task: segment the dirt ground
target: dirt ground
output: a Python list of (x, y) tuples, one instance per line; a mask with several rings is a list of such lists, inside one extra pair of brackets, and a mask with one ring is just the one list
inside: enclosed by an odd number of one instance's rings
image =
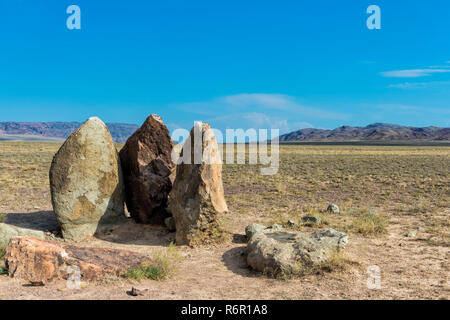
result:
[[(449, 206), (449, 148), (435, 151), (394, 150), (392, 157), (400, 161), (414, 157), (414, 151), (423, 163), (414, 162), (424, 173), (411, 172), (417, 181), (417, 187), (411, 186), (410, 175), (397, 177), (389, 194), (385, 193), (389, 185), (380, 175), (386, 176), (386, 166), (393, 172), (403, 166), (399, 161), (379, 167), (379, 177), (372, 172), (372, 184), (352, 189), (358, 183), (362, 183), (356, 171), (355, 166), (345, 166), (345, 153), (340, 159), (335, 149), (327, 154), (326, 150), (304, 150), (297, 155), (297, 149), (287, 149), (281, 159), (280, 175), (271, 178), (266, 184), (262, 184), (259, 177), (250, 175), (252, 169), (243, 172), (236, 166), (224, 166), (224, 180), (226, 199), (231, 210), (222, 220), (231, 240), (219, 245), (194, 248), (178, 247), (183, 259), (175, 276), (163, 281), (143, 280), (139, 281), (119, 278), (107, 279), (99, 283), (84, 283), (79, 290), (67, 289), (65, 281), (54, 282), (41, 287), (28, 287), (27, 282), (0, 275), (0, 299), (302, 299), (449, 299), (450, 247), (448, 240)], [(329, 226), (349, 233), (349, 242), (343, 255), (349, 262), (344, 270), (308, 275), (300, 278), (285, 280), (270, 279), (249, 269), (246, 262), (245, 226), (252, 222), (274, 223), (322, 208), (331, 201), (338, 203), (345, 213), (329, 221)], [(0, 144), (0, 210), (7, 223), (38, 229), (56, 229), (57, 225), (51, 210), (50, 198), (45, 180), (51, 156), (59, 145), (48, 143), (36, 146), (33, 158), (21, 153), (23, 145)], [(175, 237), (163, 227), (136, 225), (130, 221), (113, 232), (84, 241), (81, 245), (129, 249), (149, 255), (168, 246)], [(363, 234), (350, 226), (367, 207), (376, 207), (389, 219), (385, 232), (378, 234)], [(305, 159), (315, 158), (314, 167), (322, 165), (323, 171), (331, 172), (330, 161), (349, 170), (350, 181), (343, 176), (339, 185), (328, 185), (330, 178), (321, 177), (320, 172), (310, 173), (319, 180), (313, 182), (309, 176), (294, 172), (292, 166), (311, 166)], [(381, 289), (369, 289), (367, 267), (376, 265), (381, 269)], [(364, 150), (358, 154), (363, 159), (371, 157), (371, 165), (376, 165), (378, 150)], [(144, 296), (132, 297), (126, 293), (132, 286), (148, 290)], [(431, 189), (423, 189), (422, 180), (433, 179)], [(14, 180), (27, 182), (32, 188), (18, 182), (15, 187), (8, 183)], [(295, 164), (295, 160), (308, 152), (308, 157)], [(401, 202), (390, 200), (400, 196), (408, 198)], [(411, 237), (405, 235), (412, 230), (417, 234)], [(356, 152), (349, 149), (348, 154), (354, 158)], [(301, 227), (306, 231), (312, 231), (314, 227)], [(406, 181), (410, 189), (400, 187)], [(43, 178), (41, 182), (31, 183), (39, 177)], [(352, 212), (349, 207), (359, 208)]]

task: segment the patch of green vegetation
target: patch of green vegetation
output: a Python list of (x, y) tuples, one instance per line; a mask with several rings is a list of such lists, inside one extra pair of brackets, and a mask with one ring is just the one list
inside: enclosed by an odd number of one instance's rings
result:
[(151, 262), (147, 262), (143, 263), (138, 267), (133, 268), (128, 271), (124, 276), (126, 278), (139, 280), (144, 279), (161, 280), (164, 278), (163, 271), (159, 266)]
[(0, 267), (0, 275), (8, 275), (9, 273), (7, 269), (5, 267), (1, 266)]
[(7, 218), (7, 214), (5, 213), (0, 212), (0, 223), (1, 223), (5, 222)]
[(168, 279), (172, 277), (175, 274), (182, 259), (177, 250), (176, 246), (172, 243), (167, 249), (157, 252), (154, 254), (152, 262), (144, 262), (139, 266), (131, 269), (123, 275), (125, 278), (139, 280), (145, 279), (158, 280), (158, 281)]
[(1, 247), (0, 248), (0, 275), (3, 275), (8, 274), (8, 270), (4, 265), (3, 259), (5, 254), (5, 248)]

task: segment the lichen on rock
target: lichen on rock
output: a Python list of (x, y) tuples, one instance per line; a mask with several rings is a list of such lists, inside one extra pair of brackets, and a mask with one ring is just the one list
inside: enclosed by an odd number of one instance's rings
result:
[(50, 187), (54, 212), (62, 230), (63, 237), (72, 240), (80, 240), (95, 234), (99, 227), (119, 221), (124, 215), (124, 200), (122, 175), (118, 153), (106, 125), (98, 118), (94, 117), (89, 119), (67, 139), (53, 158), (50, 171)]

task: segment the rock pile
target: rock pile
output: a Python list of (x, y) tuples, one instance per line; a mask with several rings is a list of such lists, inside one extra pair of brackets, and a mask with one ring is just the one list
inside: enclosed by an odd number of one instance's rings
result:
[(126, 200), (126, 204), (132, 218), (139, 223), (148, 223), (163, 224), (165, 218), (169, 216), (165, 210), (168, 200), (168, 195), (171, 190), (174, 177), (175, 165), (172, 161), (171, 154), (173, 148), (173, 144), (168, 130), (159, 116), (153, 114), (147, 118), (143, 124), (127, 141), (125, 145), (120, 152), (120, 158), (124, 176)]
[(249, 239), (247, 247), (247, 262), (249, 266), (255, 270), (269, 274), (276, 275), (280, 273), (287, 274), (295, 273), (298, 268), (316, 266), (327, 261), (347, 244), (348, 238), (346, 234), (330, 229), (316, 231), (310, 234), (289, 232), (282, 231), (278, 225), (267, 227), (260, 225), (254, 224), (246, 227), (246, 232)]
[(61, 227), (64, 238), (72, 240), (79, 240), (94, 235), (100, 226), (116, 222), (119, 218), (124, 216), (124, 201), (122, 175), (117, 151), (107, 127), (100, 119), (93, 117), (88, 120), (66, 140), (54, 157), (50, 171), (50, 185), (53, 208), (57, 219)]
[[(184, 145), (180, 156), (181, 162), (177, 167), (175, 180), (170, 197), (169, 209), (173, 215), (176, 226), (176, 244), (181, 245), (191, 245), (213, 237), (220, 233), (218, 219), (220, 215), (228, 210), (224, 197), (222, 178), (222, 164), (220, 152), (212, 128), (207, 124), (198, 122), (191, 131), (189, 136)], [(196, 139), (199, 143), (195, 143)]]
[[(224, 197), (221, 154), (212, 129), (208, 124), (199, 123), (195, 125), (181, 151), (181, 162), (176, 168), (172, 159), (174, 147), (168, 130), (158, 115), (151, 115), (128, 140), (119, 154), (105, 124), (96, 117), (90, 118), (67, 139), (53, 158), (49, 174), (52, 203), (56, 219), (61, 227), (63, 237), (68, 240), (80, 240), (87, 239), (102, 230), (113, 233), (126, 224), (124, 202), (135, 222), (147, 224), (165, 224), (170, 231), (176, 231), (176, 241), (178, 245), (191, 245), (215, 240), (223, 234), (219, 222), (220, 215), (228, 210)], [(48, 240), (54, 236), (40, 231), (30, 230), (0, 223), (0, 244), (7, 247), (4, 259), (11, 276), (38, 284), (58, 279), (68, 279), (68, 268), (78, 268), (83, 281), (95, 281), (106, 275), (117, 275), (148, 260), (145, 256), (133, 252), (113, 249), (81, 247)]]

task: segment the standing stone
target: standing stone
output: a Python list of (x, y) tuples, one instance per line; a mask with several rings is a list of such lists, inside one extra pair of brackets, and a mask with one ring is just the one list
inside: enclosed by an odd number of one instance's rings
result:
[(73, 240), (80, 240), (93, 235), (100, 226), (114, 223), (124, 216), (124, 201), (122, 175), (117, 151), (107, 127), (99, 118), (94, 117), (89, 119), (66, 140), (54, 157), (50, 171), (50, 184), (53, 208), (56, 218), (61, 226), (63, 238)]
[(176, 227), (176, 242), (180, 245), (189, 245), (216, 240), (221, 234), (218, 219), (220, 215), (228, 210), (224, 197), (222, 178), (222, 165), (220, 152), (213, 132), (210, 126), (204, 123), (196, 123), (184, 145), (180, 156), (179, 165), (177, 165), (176, 177), (170, 197), (169, 209), (174, 216)]
[(173, 148), (173, 144), (168, 130), (161, 119), (158, 115), (151, 115), (146, 120), (142, 126), (129, 138), (120, 153), (121, 163), (124, 176), (126, 204), (131, 216), (136, 222), (141, 223), (164, 224), (164, 219), (169, 216), (165, 210), (168, 200), (168, 195), (172, 188), (173, 179), (173, 174), (175, 170), (175, 165), (171, 158), (171, 153)]

